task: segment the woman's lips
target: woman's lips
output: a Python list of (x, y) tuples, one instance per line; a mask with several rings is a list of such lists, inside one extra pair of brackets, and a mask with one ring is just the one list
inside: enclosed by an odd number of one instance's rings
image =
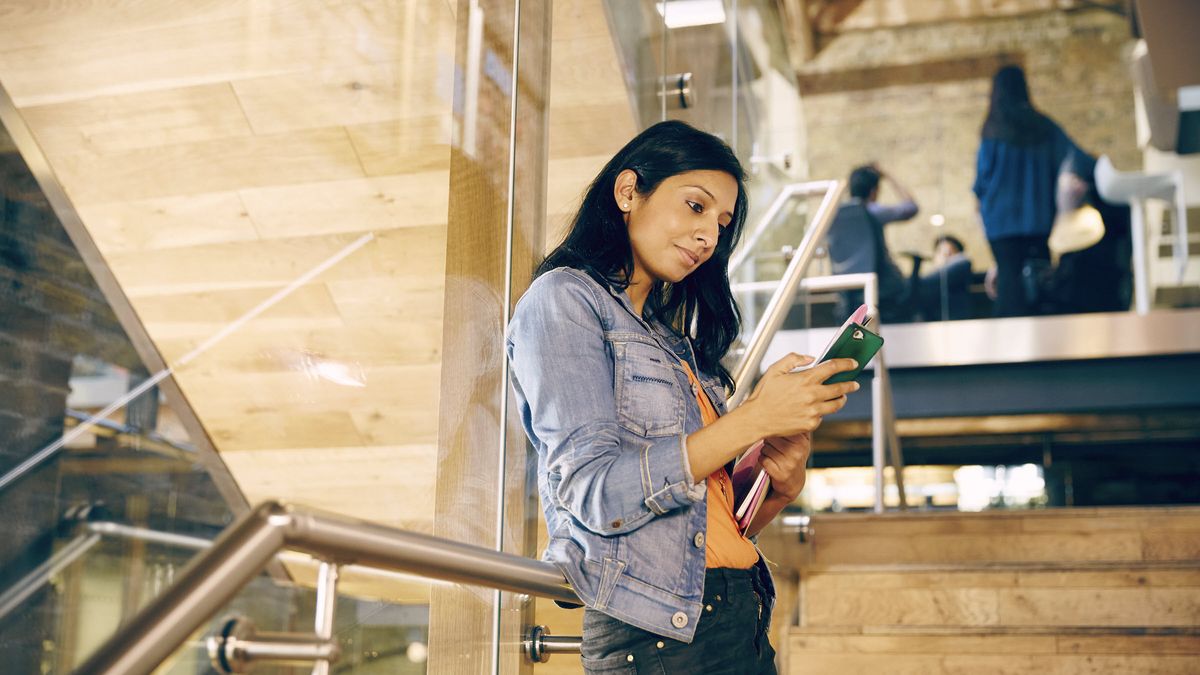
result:
[(686, 265), (693, 266), (699, 262), (699, 257), (686, 249), (677, 245), (676, 247), (679, 251), (680, 256)]

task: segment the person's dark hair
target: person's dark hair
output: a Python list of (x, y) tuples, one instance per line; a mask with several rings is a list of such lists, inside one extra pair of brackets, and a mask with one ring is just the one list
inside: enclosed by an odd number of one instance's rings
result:
[(935, 248), (945, 242), (950, 244), (956, 248), (959, 253), (965, 252), (965, 247), (962, 241), (953, 235), (940, 235), (935, 242)]
[(1024, 72), (1019, 66), (1009, 65), (1000, 69), (994, 76), (988, 112), (981, 130), (981, 138), (998, 140), (1017, 145), (1033, 145), (1041, 143), (1050, 138), (1055, 126), (1049, 118), (1035, 108), (1031, 101)]
[(647, 198), (666, 178), (690, 171), (713, 170), (728, 173), (737, 181), (738, 192), (730, 223), (721, 230), (713, 255), (678, 284), (654, 283), (643, 312), (691, 338), (701, 370), (718, 375), (730, 392), (734, 386), (732, 378), (720, 361), (740, 332), (740, 314), (731, 292), (727, 269), (729, 259), (740, 238), (748, 211), (744, 169), (731, 149), (721, 139), (678, 121), (664, 121), (645, 129), (614, 155), (588, 187), (564, 241), (547, 256), (537, 270), (537, 276), (562, 266), (584, 270), (598, 282), (626, 289), (635, 265), (626, 223), (613, 195), (617, 176), (627, 168), (637, 173), (636, 191)]
[(851, 197), (866, 200), (877, 187), (880, 181), (881, 176), (879, 171), (870, 165), (856, 167), (851, 173), (849, 179), (849, 190)]

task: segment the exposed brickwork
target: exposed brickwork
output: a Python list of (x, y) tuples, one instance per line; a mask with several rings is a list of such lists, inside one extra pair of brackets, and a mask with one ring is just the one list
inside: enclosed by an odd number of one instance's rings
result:
[(923, 210), (914, 223), (889, 227), (888, 238), (893, 251), (914, 250), (929, 252), (939, 231), (929, 225), (929, 216), (939, 212), (946, 216), (945, 232), (963, 238), (978, 270), (991, 264), (991, 255), (976, 216), (975, 198), (971, 192), (981, 123), (987, 107), (991, 76), (1000, 63), (1016, 62), (1026, 67), (1034, 103), (1058, 121), (1077, 143), (1093, 154), (1108, 154), (1121, 169), (1141, 167), (1141, 155), (1135, 144), (1133, 87), (1126, 61), (1132, 44), (1127, 20), (1101, 9), (997, 19), (946, 23), (846, 33), (828, 38), (801, 77), (811, 175), (818, 178), (844, 176), (856, 165), (873, 159), (900, 177), (915, 194)]

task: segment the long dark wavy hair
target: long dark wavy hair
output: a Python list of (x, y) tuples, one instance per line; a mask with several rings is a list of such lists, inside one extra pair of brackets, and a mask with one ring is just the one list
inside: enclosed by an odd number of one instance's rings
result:
[(653, 125), (632, 139), (606, 164), (588, 188), (564, 241), (548, 255), (537, 270), (537, 276), (562, 266), (583, 270), (598, 282), (626, 289), (634, 269), (633, 254), (626, 223), (613, 195), (617, 176), (627, 168), (637, 173), (636, 192), (646, 198), (668, 177), (695, 170), (712, 170), (726, 172), (737, 180), (738, 194), (730, 223), (721, 230), (713, 255), (679, 283), (654, 282), (642, 313), (691, 338), (700, 369), (719, 376), (730, 393), (735, 386), (731, 376), (720, 361), (740, 332), (740, 315), (732, 294), (727, 269), (728, 261), (740, 238), (748, 211), (744, 170), (732, 150), (721, 139), (678, 121), (665, 121)]
[(1000, 69), (994, 76), (988, 112), (981, 130), (981, 138), (998, 140), (1017, 145), (1036, 145), (1049, 139), (1055, 127), (1054, 123), (1045, 115), (1036, 109), (1031, 101), (1024, 72), (1019, 66), (1009, 65)]

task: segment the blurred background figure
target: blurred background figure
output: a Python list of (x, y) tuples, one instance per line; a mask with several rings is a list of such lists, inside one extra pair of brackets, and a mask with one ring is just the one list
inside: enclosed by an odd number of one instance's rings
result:
[(922, 318), (927, 321), (942, 320), (955, 320), (971, 318), (971, 305), (970, 288), (972, 281), (971, 261), (966, 254), (963, 242), (956, 237), (944, 234), (936, 239), (933, 261), (934, 269), (917, 277), (917, 302)]
[[(874, 272), (878, 279), (880, 317), (886, 323), (908, 322), (912, 320), (915, 311), (912, 287), (890, 256), (883, 228), (890, 223), (911, 220), (920, 209), (909, 191), (894, 178), (873, 163), (855, 168), (849, 176), (850, 199), (840, 206), (826, 238), (834, 275)], [(840, 294), (836, 315), (843, 318), (864, 301), (861, 291), (848, 291)], [(893, 204), (882, 204), (878, 201), (880, 181), (886, 179), (900, 200)]]
[(981, 130), (981, 141), (977, 155), (977, 171), (973, 189), (978, 201), (984, 229), (996, 262), (994, 312), (996, 316), (1019, 316), (1040, 313), (1038, 290), (1050, 267), (1050, 254), (1047, 243), (1056, 213), (1056, 188), (1060, 166), (1075, 146), (1062, 128), (1032, 105), (1023, 69), (1011, 64), (1002, 68), (994, 76), (989, 108)]

